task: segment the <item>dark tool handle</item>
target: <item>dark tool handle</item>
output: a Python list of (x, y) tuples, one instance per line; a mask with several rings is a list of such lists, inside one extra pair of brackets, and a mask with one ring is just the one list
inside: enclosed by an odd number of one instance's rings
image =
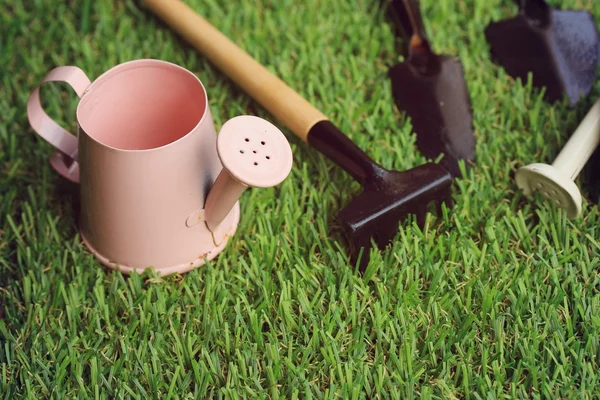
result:
[(329, 121), (321, 121), (314, 125), (310, 130), (308, 136), (308, 143), (337, 164), (363, 185), (368, 181), (373, 182), (377, 176), (382, 174), (386, 171), (378, 165), (369, 157), (352, 141), (337, 128), (334, 124)]
[(545, 0), (513, 0), (519, 6), (520, 12), (526, 16), (530, 20), (534, 22), (539, 25), (545, 25), (549, 22), (550, 14), (551, 9)]
[(392, 16), (398, 27), (406, 38), (410, 38), (414, 35), (418, 35), (423, 41), (427, 41), (425, 30), (417, 0), (391, 0), (390, 5)]
[(405, 50), (407, 54), (408, 62), (415, 67), (423, 75), (435, 74), (440, 68), (438, 59), (432, 50), (428, 39), (426, 35), (424, 25), (419, 7), (418, 0), (392, 0), (390, 5), (393, 18), (399, 26), (407, 42)]

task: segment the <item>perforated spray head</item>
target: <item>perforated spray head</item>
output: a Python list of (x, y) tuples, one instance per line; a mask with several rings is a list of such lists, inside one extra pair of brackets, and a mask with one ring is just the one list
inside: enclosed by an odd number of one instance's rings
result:
[(536, 192), (541, 193), (544, 198), (559, 207), (564, 209), (567, 213), (568, 218), (576, 218), (581, 213), (582, 205), (582, 197), (578, 187), (570, 177), (566, 176), (559, 170), (553, 166), (541, 163), (536, 163), (520, 168), (517, 173), (516, 178), (517, 186), (522, 189), (525, 195), (529, 196)]
[(293, 159), (291, 148), (285, 136), (276, 126), (261, 118), (252, 116), (238, 116), (227, 121), (222, 127), (217, 138), (217, 149), (223, 168), (210, 191), (206, 201), (204, 217), (208, 227), (212, 232), (223, 221), (243, 192), (248, 186), (262, 188), (266, 188), (278, 185), (288, 176), (291, 170)]
[(593, 105), (552, 164), (535, 163), (520, 168), (517, 172), (515, 178), (518, 187), (522, 189), (525, 195), (530, 195), (536, 191), (542, 193), (545, 199), (566, 210), (568, 218), (573, 219), (580, 215), (582, 208), (582, 196), (577, 185), (574, 181), (600, 142), (600, 99)]

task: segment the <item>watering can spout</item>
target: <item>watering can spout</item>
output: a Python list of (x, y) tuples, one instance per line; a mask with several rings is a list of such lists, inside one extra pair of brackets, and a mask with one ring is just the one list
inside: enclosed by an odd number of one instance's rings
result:
[(217, 151), (223, 167), (209, 193), (205, 204), (204, 219), (210, 232), (214, 232), (232, 209), (244, 191), (249, 186), (253, 187), (268, 188), (279, 184), (288, 176), (291, 170), (293, 160), (290, 145), (282, 132), (272, 124), (265, 120), (254, 116), (238, 116), (227, 121), (222, 127), (217, 138)]

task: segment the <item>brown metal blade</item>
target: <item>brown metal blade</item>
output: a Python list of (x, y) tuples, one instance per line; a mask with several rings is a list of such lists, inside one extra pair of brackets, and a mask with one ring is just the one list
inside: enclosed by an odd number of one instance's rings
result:
[(400, 111), (407, 112), (417, 136), (417, 147), (426, 157), (436, 158), (443, 153), (443, 165), (447, 167), (454, 177), (462, 175), (459, 166), (460, 160), (464, 160), (467, 167), (475, 161), (475, 136), (472, 121), (472, 108), (462, 66), (459, 60), (451, 56), (434, 54), (426, 36), (417, 0), (393, 0), (390, 4), (393, 17), (408, 44), (406, 61), (395, 65), (389, 71), (395, 103)]

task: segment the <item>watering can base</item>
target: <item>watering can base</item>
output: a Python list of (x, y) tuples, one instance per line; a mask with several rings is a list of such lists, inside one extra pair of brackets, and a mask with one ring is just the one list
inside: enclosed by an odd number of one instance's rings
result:
[(135, 271), (141, 275), (145, 270), (150, 268), (154, 269), (162, 276), (166, 276), (175, 273), (183, 274), (201, 266), (214, 259), (226, 247), (230, 237), (234, 235), (238, 227), (240, 216), (240, 208), (238, 202), (234, 207), (224, 222), (232, 221), (230, 225), (225, 223), (221, 225), (228, 225), (228, 229), (219, 234), (219, 245), (213, 245), (210, 249), (206, 250), (206, 246), (199, 251), (199, 255), (195, 258), (186, 262), (164, 267), (158, 268), (152, 266), (144, 267), (137, 267), (121, 264), (104, 256), (96, 249), (91, 245), (80, 228), (80, 235), (86, 247), (96, 258), (102, 265), (110, 269), (116, 270), (128, 275)]

